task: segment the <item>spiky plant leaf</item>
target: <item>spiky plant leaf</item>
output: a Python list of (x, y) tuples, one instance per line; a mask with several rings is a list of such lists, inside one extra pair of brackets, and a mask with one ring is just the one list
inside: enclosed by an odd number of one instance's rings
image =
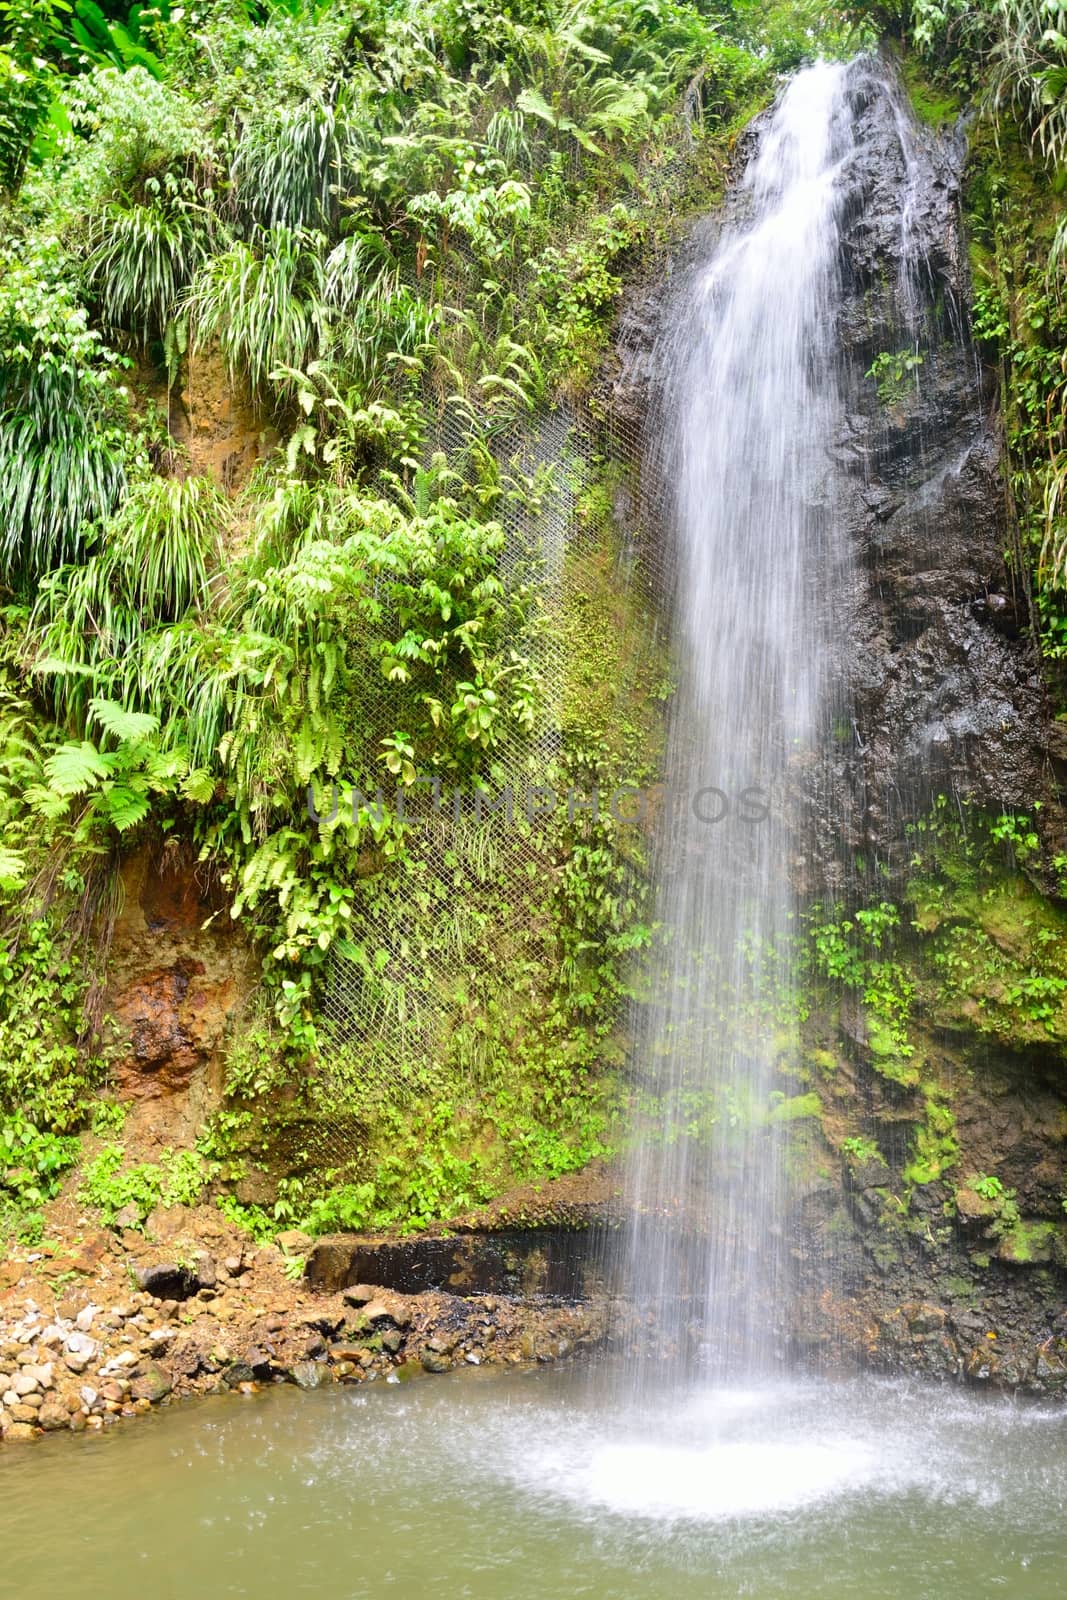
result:
[(341, 147), (341, 131), (337, 106), (312, 97), (297, 107), (284, 109), (274, 118), (258, 114), (245, 125), (235, 156), (232, 175), (238, 203), (256, 223), (266, 227), (327, 228), (337, 207), (332, 191), (336, 189)]
[(264, 389), (272, 373), (283, 368), (303, 370), (323, 352), (329, 341), (329, 314), (325, 303), (324, 272), (318, 237), (281, 225), (255, 231), (252, 242), (241, 241), (209, 260), (195, 280), (189, 298), (193, 330), (199, 341), (216, 338), (226, 358), (233, 380), (246, 382), (253, 391)]
[(207, 256), (209, 235), (202, 209), (179, 205), (172, 196), (169, 204), (156, 200), (143, 204), (112, 204), (94, 220), (86, 269), (87, 286), (97, 298), (105, 321), (110, 327), (133, 332), (144, 346), (151, 337), (162, 337), (172, 320), (182, 294)]

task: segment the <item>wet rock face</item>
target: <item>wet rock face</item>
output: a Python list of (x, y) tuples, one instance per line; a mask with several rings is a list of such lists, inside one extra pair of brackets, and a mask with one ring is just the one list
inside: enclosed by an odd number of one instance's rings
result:
[(198, 874), (197, 864), (142, 850), (124, 866), (124, 905), (114, 930), (107, 1010), (118, 1022), (125, 1044), (115, 1074), (124, 1097), (151, 1103), (151, 1117), (162, 1138), (181, 1138), (186, 1122), (192, 1129), (202, 1120), (221, 1074), (221, 1050), (226, 1032), (255, 982), (255, 961), (226, 912), (225, 898)]
[(530, 1229), (505, 1231), (495, 1234), (467, 1233), (445, 1238), (427, 1237), (393, 1241), (342, 1235), (317, 1240), (308, 1256), (307, 1279), (311, 1288), (328, 1293), (354, 1285), (381, 1286), (407, 1294), (440, 1291), (462, 1298), (490, 1292), (551, 1300), (580, 1300), (599, 1289), (597, 1249), (588, 1229), (564, 1231)]
[[(847, 187), (841, 254), (842, 296), (838, 325), (844, 406), (841, 431), (830, 447), (835, 470), (834, 514), (844, 520), (855, 565), (838, 600), (847, 622), (838, 670), (852, 722), (851, 736), (837, 746), (827, 787), (817, 806), (823, 866), (850, 853), (872, 852), (891, 862), (900, 850), (904, 822), (925, 810), (936, 793), (968, 795), (983, 804), (1030, 806), (1045, 790), (1043, 697), (1032, 645), (1019, 636), (1029, 623), (1026, 599), (1005, 567), (1004, 552), (1011, 544), (992, 389), (969, 338), (969, 291), (958, 201), (965, 142), (955, 130), (937, 134), (915, 126), (892, 81), (876, 67), (857, 67), (850, 88), (858, 145), (842, 178)], [(897, 377), (890, 369), (881, 385), (867, 374), (877, 360), (917, 354), (922, 363)]]
[[(816, 514), (831, 517), (847, 533), (845, 564), (827, 569), (814, 603), (829, 606), (840, 643), (822, 756), (795, 772), (789, 802), (799, 834), (814, 833), (814, 850), (798, 841), (798, 890), (818, 894), (844, 887), (854, 856), (902, 867), (906, 861), (904, 828), (940, 793), (969, 796), (984, 805), (1027, 807), (1047, 793), (1047, 720), (1035, 653), (1023, 634), (1030, 622), (1027, 596), (1004, 562), (1013, 537), (1007, 506), (993, 375), (984, 367), (970, 337), (970, 288), (959, 202), (967, 142), (963, 130), (918, 127), (889, 68), (870, 61), (852, 67), (848, 93), (856, 143), (842, 166), (840, 292), (836, 315), (841, 424), (827, 444), (825, 497)], [(651, 281), (635, 286), (622, 313), (613, 361), (606, 365), (601, 397), (624, 452), (639, 430), (647, 446), (642, 468), (642, 556), (663, 606), (670, 607), (673, 565), (666, 511), (669, 486), (658, 480), (654, 451), (667, 345), (660, 338), (673, 290), (707, 256), (721, 227), (744, 217), (745, 196), (735, 183), (721, 211), (698, 222)], [(866, 376), (876, 361), (919, 354), (922, 361), (897, 379)], [(756, 119), (734, 151), (734, 178), (757, 150), (763, 119)]]

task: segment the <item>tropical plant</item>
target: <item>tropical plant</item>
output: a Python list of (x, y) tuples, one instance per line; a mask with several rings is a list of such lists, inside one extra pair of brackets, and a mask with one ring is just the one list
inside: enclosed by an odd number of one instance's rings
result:
[(90, 224), (90, 247), (86, 265), (86, 282), (110, 328), (129, 331), (146, 347), (151, 338), (164, 339), (184, 293), (208, 254), (211, 235), (211, 212), (198, 201), (192, 183), (168, 171), (161, 178), (149, 177), (144, 184), (145, 201), (135, 204), (111, 203)]
[(0, 285), (0, 570), (9, 584), (23, 583), (80, 552), (85, 546), (87, 526), (106, 517), (116, 505), (125, 484), (129, 441), (119, 426), (124, 406), (111, 381), (119, 361), (91, 328), (69, 285), (61, 280), (62, 259), (51, 250), (23, 261), (5, 260)]
[[(188, 300), (194, 335), (199, 341), (216, 340), (224, 355), (234, 382), (247, 384), (254, 393), (266, 394), (269, 377), (278, 370), (301, 370), (324, 353), (330, 337), (329, 314), (325, 299), (325, 275), (320, 236), (284, 225), (254, 229), (250, 242), (238, 241), (208, 261), (194, 281)], [(284, 379), (278, 388), (284, 396), (291, 386)]]
[(342, 104), (313, 97), (297, 107), (283, 109), (272, 119), (258, 113), (246, 122), (231, 168), (236, 205), (255, 223), (263, 227), (329, 231), (337, 215), (337, 192), (343, 138)]

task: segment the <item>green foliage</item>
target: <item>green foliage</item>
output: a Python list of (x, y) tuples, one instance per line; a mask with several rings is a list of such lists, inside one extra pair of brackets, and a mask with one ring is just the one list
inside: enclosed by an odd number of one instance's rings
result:
[(20, 1114), (0, 1119), (0, 1191), (20, 1209), (36, 1209), (58, 1193), (62, 1176), (78, 1159), (79, 1143), (77, 1138), (40, 1130)]
[(78, 1048), (84, 1025), (82, 1005), (87, 980), (77, 953), (66, 951), (50, 919), (39, 917), (24, 924), (17, 939), (10, 935), (0, 941), (0, 1117), (20, 1113), (44, 1133), (67, 1133), (84, 1121), (89, 1093), (103, 1074), (103, 1063), (90, 1050)]
[(856, 911), (852, 918), (838, 919), (835, 909), (831, 921), (821, 921), (825, 908), (815, 904), (808, 912), (810, 944), (806, 955), (815, 974), (860, 994), (864, 1008), (871, 1063), (881, 1074), (905, 1085), (919, 1081), (914, 1047), (908, 1036), (908, 1024), (915, 995), (915, 984), (903, 962), (882, 958), (883, 947), (891, 943), (900, 924), (899, 910), (885, 901)]
[(0, 257), (0, 572), (9, 585), (28, 582), (83, 550), (87, 525), (110, 514), (125, 484), (128, 441), (120, 425), (123, 397), (112, 386), (118, 358), (107, 350), (61, 275), (64, 262), (53, 249), (21, 261)]
[[(147, 36), (153, 22), (167, 12), (166, 0), (162, 7), (143, 7), (137, 3), (130, 7), (125, 26), (115, 19), (109, 21), (95, 0), (74, 0), (73, 13), (69, 26), (71, 40), (81, 53), (81, 60), (96, 65), (110, 64), (122, 71), (137, 66), (158, 80), (164, 76), (163, 62), (147, 47)], [(142, 27), (142, 19), (146, 19), (147, 27)]]
[(301, 229), (282, 224), (254, 231), (251, 242), (240, 241), (208, 260), (194, 282), (188, 303), (196, 336), (202, 340), (217, 339), (236, 383), (247, 382), (253, 391), (265, 389), (269, 379), (284, 369), (303, 369), (324, 353), (328, 336), (323, 263), (314, 237)]
[(144, 347), (154, 338), (167, 341), (177, 339), (171, 328), (184, 294), (207, 256), (210, 240), (211, 217), (188, 179), (166, 171), (161, 177), (146, 177), (143, 186), (145, 198), (141, 203), (111, 203), (92, 219), (85, 283), (98, 302), (103, 320), (111, 329), (133, 333)]
[(923, 362), (923, 356), (918, 349), (900, 351), (895, 353), (884, 351), (878, 354), (867, 371), (866, 376), (875, 380), (880, 401), (887, 407), (899, 406), (917, 380), (914, 376)]
[(122, 1132), (129, 1110), (128, 1103), (103, 1099), (98, 1101), (93, 1107), (90, 1122), (90, 1130), (95, 1136), (104, 1137)]
[(943, 1096), (935, 1087), (927, 1086), (924, 1090), (924, 1119), (917, 1130), (910, 1158), (905, 1166), (903, 1175), (906, 1186), (925, 1185), (939, 1180), (956, 1161), (959, 1151), (955, 1116)]
[(66, 8), (51, 0), (35, 4), (25, 0), (0, 5), (0, 96), (0, 191), (14, 196), (20, 187), (34, 138), (53, 100), (55, 92), (55, 77), (48, 63), (42, 58), (45, 45), (55, 27), (55, 11)]
[(120, 1212), (131, 1206), (137, 1210), (139, 1227), (157, 1206), (191, 1205), (196, 1202), (211, 1173), (197, 1151), (165, 1149), (159, 1162), (125, 1166), (125, 1152), (121, 1145), (107, 1144), (85, 1165), (78, 1197), (82, 1203), (99, 1208), (102, 1220), (110, 1226)]
[(987, 815), (973, 807), (960, 814), (944, 800), (913, 828), (913, 876), (908, 891), (915, 927), (925, 940), (927, 968), (936, 981), (926, 988), (925, 1002), (940, 1019), (966, 1020), (966, 1026), (1016, 1044), (1045, 1042), (1067, 1036), (1067, 964), (1063, 957), (1065, 930), (1063, 914), (1046, 900), (1031, 878), (1044, 886), (1038, 835), (1028, 818), (1015, 814)]
[[(190, 840), (230, 888), (233, 911), (265, 953), (262, 1009), (229, 1057), (227, 1118), (285, 1105), (358, 1121), (365, 1161), (338, 1173), (335, 1196), (285, 1189), (278, 1206), (411, 1226), (480, 1201), (503, 1184), (568, 1172), (609, 1147), (621, 1045), (616, 1033), (649, 942), (642, 836), (603, 818), (526, 832), (528, 882), (520, 915), (493, 881), (503, 847), (485, 828), (449, 843), (446, 876), (429, 874), (416, 827), (370, 803), (377, 785), (416, 797), (426, 780), (472, 787), (539, 755), (548, 721), (539, 664), (550, 629), (562, 628), (581, 668), (566, 698), (560, 778), (650, 781), (657, 767), (656, 701), (619, 716), (615, 680), (625, 670), (662, 698), (667, 677), (659, 645), (621, 632), (608, 528), (613, 482), (581, 483), (583, 603), (561, 620), (528, 579), (538, 560), (503, 525), (533, 527), (567, 460), (533, 471), (518, 452), (532, 413), (553, 415), (588, 385), (608, 336), (626, 268), (722, 181), (735, 124), (773, 93), (775, 71), (817, 48), (815, 9), (737, 8), (716, 21), (676, 0), (539, 0), (503, 11), (469, 0), (360, 12), (330, 4), (129, 9), (78, 2), (0, 11), (23, 29), (1, 60), (0, 177), (17, 199), (0, 232), (0, 573), (17, 602), (6, 612), (0, 893), (14, 896), (50, 850), (74, 879), (149, 827)], [(237, 495), (192, 476), (168, 429), (190, 364), (217, 349), (276, 449)], [(77, 1125), (99, 1067), (53, 1051), (65, 1014), (47, 991), (49, 1026), (35, 1046), (18, 997), (28, 940), (11, 951), (12, 1078), (36, 1075), (58, 1132)], [(322, 1060), (317, 1024), (322, 982), (333, 960), (348, 960), (381, 1022), (347, 1064)], [(110, 1145), (86, 1181), (108, 1216), (183, 1186), (167, 1166), (125, 1168)], [(256, 1128), (220, 1120), (205, 1134), (200, 1161), (238, 1163)], [(446, 994), (429, 954), (438, 937), (461, 955), (462, 985)], [(387, 1079), (417, 1071), (422, 1120)], [(136, 391), (161, 391), (166, 368), (166, 417)], [(320, 821), (305, 811), (308, 785), (322, 798)]]
[(259, 1206), (240, 1204), (233, 1195), (224, 1194), (217, 1197), (216, 1205), (227, 1221), (250, 1234), (257, 1243), (264, 1244), (271, 1241), (277, 1231), (277, 1221)]
[(841, 1141), (841, 1149), (851, 1164), (861, 1166), (872, 1161), (884, 1162), (884, 1157), (876, 1142), (872, 1139), (860, 1136), (848, 1136)]
[(266, 229), (309, 230), (329, 228), (334, 220), (343, 140), (343, 105), (313, 97), (293, 107), (284, 107), (274, 116), (264, 116), (261, 110), (247, 121), (233, 158), (232, 176), (237, 203), (252, 222)]
[[(50, 824), (65, 820), (74, 825), (76, 841), (91, 846), (98, 831), (124, 833), (146, 819), (154, 796), (173, 796), (190, 777), (187, 758), (181, 748), (161, 749), (158, 740), (159, 720), (150, 714), (128, 711), (113, 701), (95, 697), (89, 704), (89, 726), (97, 725), (103, 734), (99, 744), (87, 738), (58, 745), (43, 763), (43, 782), (31, 785), (26, 792), (26, 804)], [(113, 750), (104, 746), (113, 741)]]

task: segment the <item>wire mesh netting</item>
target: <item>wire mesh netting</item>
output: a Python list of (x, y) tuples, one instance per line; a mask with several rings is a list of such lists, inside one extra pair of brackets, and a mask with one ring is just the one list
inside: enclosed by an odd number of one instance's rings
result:
[[(669, 551), (660, 536), (665, 488), (655, 460), (645, 460), (641, 422), (631, 411), (585, 394), (502, 431), (495, 417), (471, 405), (444, 407), (430, 432), (428, 460), (440, 451), (451, 464), (475, 448), (491, 451), (502, 487), (492, 513), (505, 532), (500, 572), (506, 585), (523, 585), (528, 598), (525, 637), (515, 642), (532, 664), (540, 688), (536, 725), (524, 734), (512, 731), (486, 755), (485, 770), (460, 793), (422, 773), (409, 792), (384, 791), (380, 803), (403, 811), (406, 830), (403, 866), (390, 868), (354, 918), (349, 937), (331, 950), (318, 1027), (322, 1039), (320, 1097), (356, 1115), (315, 1129), (335, 1165), (351, 1164), (358, 1154), (358, 1128), (384, 1104), (435, 1091), (447, 1056), (454, 1078), (460, 1035), (468, 1041), (477, 975), (488, 945), (506, 953), (522, 927), (542, 917), (559, 871), (563, 825), (610, 803), (610, 793), (575, 788), (565, 763), (568, 741), (583, 734), (583, 695), (595, 694), (602, 723), (625, 717), (636, 695), (647, 695), (649, 656), (662, 650), (662, 619), (671, 584)], [(705, 181), (693, 165), (698, 96), (690, 92), (681, 106), (669, 159), (646, 158), (639, 171), (642, 211), (656, 225), (682, 212)], [(611, 611), (614, 636), (602, 662), (591, 661), (587, 622), (590, 585), (606, 585), (620, 597)], [(375, 731), (392, 729), (389, 685), (369, 682), (362, 717)], [(662, 243), (646, 251), (638, 270), (648, 282), (662, 282), (670, 264), (670, 245)], [(458, 271), (482, 271), (455, 243), (450, 248), (451, 295)], [(550, 938), (543, 947), (543, 983), (551, 987), (555, 957)]]

